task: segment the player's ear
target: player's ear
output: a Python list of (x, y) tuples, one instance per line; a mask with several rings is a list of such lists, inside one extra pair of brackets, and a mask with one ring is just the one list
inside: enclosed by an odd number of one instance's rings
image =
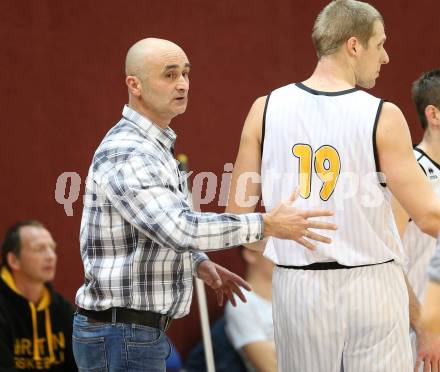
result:
[(9, 267), (14, 270), (19, 270), (20, 266), (20, 261), (16, 255), (12, 252), (8, 252), (6, 257)]
[(435, 114), (434, 112), (435, 118), (435, 124), (438, 130), (439, 128), (440, 130), (440, 109), (436, 107), (435, 108)]
[(427, 105), (425, 109), (425, 115), (427, 122), (429, 126), (435, 126), (440, 129), (440, 111), (436, 106), (432, 105)]
[(354, 56), (357, 55), (358, 51), (358, 41), (356, 37), (350, 37), (345, 44), (345, 46), (350, 56)]

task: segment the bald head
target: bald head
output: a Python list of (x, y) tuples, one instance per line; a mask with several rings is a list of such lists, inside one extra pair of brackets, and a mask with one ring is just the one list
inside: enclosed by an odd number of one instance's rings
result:
[(167, 40), (152, 38), (147, 38), (137, 42), (128, 50), (125, 67), (126, 77), (125, 81), (128, 88), (129, 106), (162, 127), (168, 126), (172, 118), (185, 112), (188, 98), (190, 64), (184, 51), (176, 44)]
[(155, 38), (147, 38), (139, 41), (131, 46), (127, 53), (125, 63), (125, 70), (126, 76), (135, 76), (141, 79), (146, 76), (147, 73), (151, 64), (159, 60), (164, 54), (176, 52), (176, 51), (184, 53), (182, 49), (179, 46), (172, 42), (167, 40)]

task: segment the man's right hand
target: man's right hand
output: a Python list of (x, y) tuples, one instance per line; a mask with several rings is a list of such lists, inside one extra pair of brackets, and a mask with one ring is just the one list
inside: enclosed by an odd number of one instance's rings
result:
[(417, 357), (414, 372), (420, 372), (422, 363), (423, 361), (423, 372), (439, 372), (440, 364), (440, 334), (431, 333), (426, 331), (417, 333)]
[(298, 191), (295, 191), (286, 202), (282, 202), (269, 213), (263, 214), (264, 228), (264, 236), (271, 236), (282, 239), (294, 240), (305, 247), (311, 250), (315, 250), (317, 246), (307, 239), (329, 244), (331, 239), (308, 229), (336, 230), (337, 226), (331, 223), (312, 220), (308, 218), (317, 217), (323, 217), (335, 215), (332, 211), (326, 210), (314, 210), (304, 211), (292, 207), (293, 202), (298, 198)]

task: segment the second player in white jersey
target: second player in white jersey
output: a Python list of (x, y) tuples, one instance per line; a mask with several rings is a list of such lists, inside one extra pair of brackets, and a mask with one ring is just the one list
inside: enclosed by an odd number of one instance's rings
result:
[[(422, 232), (412, 220), (407, 225), (403, 238), (403, 245), (404, 251), (407, 257), (405, 268), (406, 275), (416, 295), (419, 302), (423, 303), (423, 299), (428, 279), (427, 267), (435, 251), (436, 245), (436, 240), (432, 237)], [(432, 159), (421, 149), (414, 147), (414, 154), (417, 160), (430, 182), (437, 195), (440, 196), (440, 165)], [(411, 329), (410, 337), (414, 361), (416, 358), (416, 335), (415, 330)]]
[[(433, 237), (422, 232), (413, 221), (410, 221), (405, 231), (403, 239), (403, 245), (404, 251), (407, 257), (406, 273), (410, 283), (419, 301), (422, 302), (425, 289), (428, 277), (427, 272), (427, 266), (435, 251), (436, 241)], [(440, 165), (433, 160), (424, 152), (415, 146), (414, 153), (418, 162), (431, 183), (436, 194), (440, 197)]]

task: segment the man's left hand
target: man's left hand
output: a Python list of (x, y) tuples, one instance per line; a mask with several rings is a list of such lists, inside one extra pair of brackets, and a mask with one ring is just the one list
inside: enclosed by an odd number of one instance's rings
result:
[(198, 265), (197, 272), (198, 277), (207, 285), (213, 289), (216, 293), (219, 306), (223, 305), (225, 295), (235, 308), (236, 304), (234, 293), (238, 296), (242, 302), (246, 302), (246, 298), (241, 289), (243, 288), (248, 291), (252, 290), (250, 286), (246, 281), (236, 274), (210, 260), (205, 260)]

